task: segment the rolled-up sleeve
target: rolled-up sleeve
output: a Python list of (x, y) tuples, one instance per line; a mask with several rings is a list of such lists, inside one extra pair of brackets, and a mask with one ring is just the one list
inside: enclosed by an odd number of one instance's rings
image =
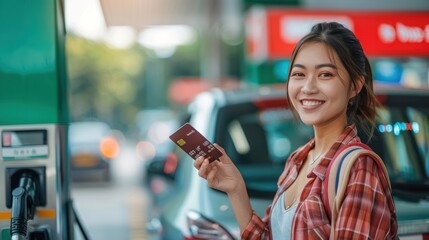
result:
[(270, 234), (269, 231), (269, 222), (268, 224), (269, 214), (271, 207), (270, 205), (266, 210), (266, 218), (265, 216), (262, 220), (253, 210), (253, 214), (251, 219), (242, 234), (241, 239), (245, 240), (269, 239)]
[(345, 196), (335, 226), (335, 239), (395, 239), (396, 235), (388, 236), (393, 232), (391, 228), (395, 227), (394, 214), (395, 214), (394, 205), (389, 186), (386, 179), (372, 158), (364, 156), (358, 159), (352, 168)]

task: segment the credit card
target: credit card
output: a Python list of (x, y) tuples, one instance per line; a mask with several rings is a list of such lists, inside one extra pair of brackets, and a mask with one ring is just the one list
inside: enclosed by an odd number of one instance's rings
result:
[(209, 158), (209, 162), (220, 159), (218, 158), (223, 154), (217, 148), (189, 123), (186, 123), (171, 135), (169, 137), (172, 141), (191, 157), (195, 160), (199, 157), (202, 156)]

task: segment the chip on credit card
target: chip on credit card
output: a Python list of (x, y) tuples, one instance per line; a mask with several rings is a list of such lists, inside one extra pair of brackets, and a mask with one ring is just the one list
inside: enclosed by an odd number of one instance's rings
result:
[(208, 140), (198, 131), (194, 127), (188, 123), (186, 123), (181, 127), (169, 137), (172, 141), (184, 151), (191, 157), (195, 160), (199, 157), (202, 156), (209, 159), (210, 162), (219, 159), (223, 154)]

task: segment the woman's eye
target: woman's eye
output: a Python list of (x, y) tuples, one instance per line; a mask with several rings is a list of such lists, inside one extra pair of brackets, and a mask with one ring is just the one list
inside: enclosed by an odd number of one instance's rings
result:
[(298, 72), (294, 72), (296, 73), (292, 73), (291, 76), (294, 77), (303, 77), (304, 75), (305, 74)]
[(333, 76), (334, 75), (328, 72), (323, 72), (325, 73), (321, 73), (320, 76), (320, 77), (324, 78), (328, 78)]

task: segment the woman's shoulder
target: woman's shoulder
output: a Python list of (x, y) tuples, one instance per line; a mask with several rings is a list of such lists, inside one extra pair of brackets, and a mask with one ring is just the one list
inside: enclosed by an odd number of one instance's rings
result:
[(380, 156), (370, 148), (367, 144), (363, 143), (358, 139), (354, 139), (354, 141), (350, 141), (349, 143), (345, 144), (338, 149), (335, 154), (334, 159), (338, 159), (343, 164), (346, 162), (354, 161), (351, 166), (352, 172), (356, 172), (360, 170), (363, 170), (369, 173), (378, 175), (379, 172), (385, 169), (384, 163)]
[(358, 156), (354, 164), (353, 169), (354, 170), (356, 171), (363, 170), (367, 171), (371, 173), (375, 173), (379, 171), (378, 166), (376, 162), (377, 160), (373, 156), (366, 154)]
[(388, 173), (383, 160), (378, 155), (378, 154), (369, 148), (362, 151), (358, 155), (352, 167), (352, 172), (351, 177), (353, 177), (353, 175), (357, 175), (360, 173), (365, 175), (369, 174), (374, 177), (379, 179), (383, 179), (388, 181)]

